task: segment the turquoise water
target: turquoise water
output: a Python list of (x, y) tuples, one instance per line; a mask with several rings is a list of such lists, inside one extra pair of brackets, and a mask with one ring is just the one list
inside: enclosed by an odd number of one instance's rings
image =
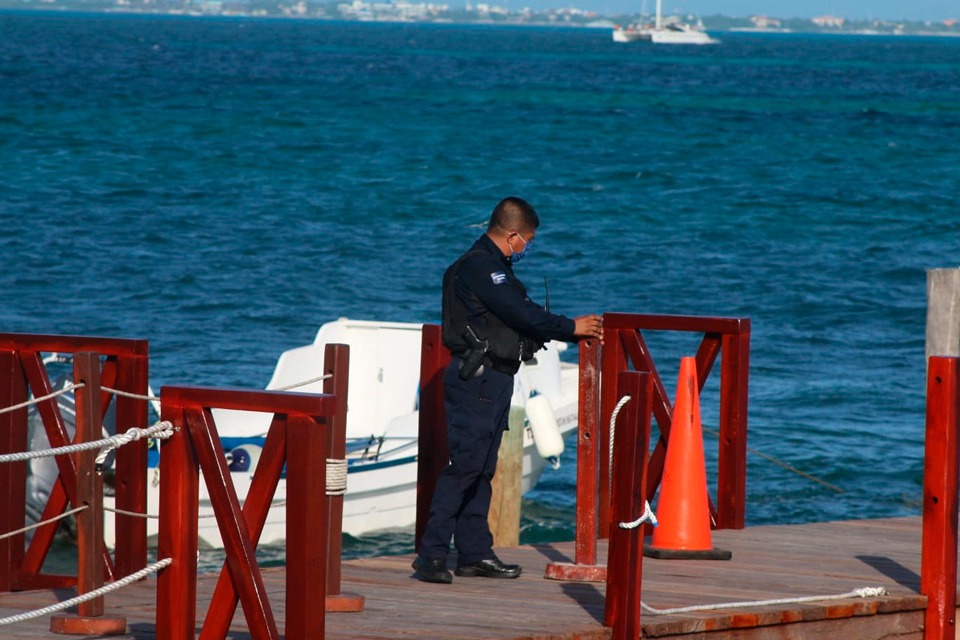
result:
[[(924, 410), (925, 269), (957, 265), (960, 179), (960, 42), (951, 39), (725, 34), (719, 47), (687, 48), (615, 45), (606, 31), (0, 12), (0, 331), (112, 335), (151, 340), (151, 383), (263, 387), (281, 351), (311, 341), (320, 324), (341, 316), (400, 321), (437, 321), (441, 270), (471, 243), (495, 202), (509, 193), (530, 199), (545, 220), (534, 251), (517, 271), (539, 301), (548, 277), (552, 307), (566, 315), (607, 311), (746, 316), (753, 325), (749, 418), (750, 446), (839, 486), (840, 494), (751, 454), (748, 469), (748, 524), (919, 514)], [(572, 538), (575, 459), (571, 440), (562, 466), (526, 498), (524, 541)], [(674, 388), (677, 359), (694, 352), (696, 341), (654, 335), (649, 339), (668, 388)], [(350, 555), (407, 551), (413, 534), (405, 530), (346, 542)], [(705, 420), (716, 422), (714, 380), (704, 393)]]

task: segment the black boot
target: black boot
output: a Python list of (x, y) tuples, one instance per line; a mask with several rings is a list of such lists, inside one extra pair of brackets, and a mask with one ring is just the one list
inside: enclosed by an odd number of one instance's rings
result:
[(522, 571), (521, 566), (514, 564), (505, 564), (495, 556), (493, 558), (481, 560), (477, 562), (458, 565), (455, 572), (457, 576), (468, 577), (514, 578), (520, 577)]
[(445, 558), (440, 558), (430, 559), (419, 556), (413, 561), (412, 567), (415, 571), (414, 577), (424, 582), (450, 584), (453, 580), (453, 576), (447, 568)]

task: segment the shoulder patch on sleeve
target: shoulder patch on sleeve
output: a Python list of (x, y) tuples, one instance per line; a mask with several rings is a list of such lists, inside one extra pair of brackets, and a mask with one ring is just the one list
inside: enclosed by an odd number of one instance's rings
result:
[(507, 282), (507, 278), (506, 274), (502, 271), (498, 271), (490, 274), (491, 279), (495, 285), (503, 284)]

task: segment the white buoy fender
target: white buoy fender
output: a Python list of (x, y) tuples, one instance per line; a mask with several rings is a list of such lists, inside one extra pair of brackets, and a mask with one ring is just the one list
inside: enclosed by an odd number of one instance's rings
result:
[(557, 458), (564, 452), (564, 442), (551, 405), (548, 397), (541, 394), (529, 398), (526, 403), (526, 416), (533, 435), (534, 441), (538, 452), (544, 459)]

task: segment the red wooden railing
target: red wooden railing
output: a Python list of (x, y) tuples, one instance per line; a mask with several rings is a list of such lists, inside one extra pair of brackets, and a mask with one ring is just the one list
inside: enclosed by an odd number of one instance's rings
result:
[[(603, 316), (604, 338), (601, 369), (601, 380), (612, 380), (632, 363), (634, 370), (651, 372), (654, 386), (653, 413), (660, 431), (660, 437), (649, 459), (647, 499), (652, 501), (662, 478), (673, 407), (643, 336), (643, 331), (672, 331), (704, 333), (696, 354), (697, 378), (702, 391), (716, 358), (721, 355), (717, 503), (710, 508), (715, 528), (743, 528), (745, 520), (746, 455), (747, 445), (747, 410), (750, 340), (750, 322), (748, 318), (729, 318), (608, 313)], [(600, 463), (598, 515), (600, 536), (604, 536), (609, 527), (610, 485), (609, 462), (607, 457), (600, 455)], [(601, 385), (600, 425), (608, 423), (617, 401), (615, 385)], [(609, 430), (600, 429), (598, 445), (601, 452), (609, 448)]]
[(960, 358), (935, 356), (930, 358), (928, 368), (923, 501), (923, 512), (920, 591), (929, 599), (925, 616), (925, 640), (953, 640), (956, 635), (956, 623), (958, 519), (958, 469), (960, 459)]
[(620, 528), (619, 523), (632, 523), (644, 514), (647, 459), (651, 429), (653, 379), (650, 373), (622, 372), (617, 380), (617, 398), (631, 397), (619, 414), (616, 429), (616, 442), (622, 443), (615, 448), (613, 466), (616, 482), (612, 488), (613, 499), (606, 581), (605, 612), (604, 626), (611, 627), (613, 640), (630, 640), (641, 637), (641, 597), (643, 550), (643, 527), (631, 529)]
[(602, 582), (607, 579), (606, 565), (597, 565), (599, 453), (598, 449), (601, 348), (598, 340), (584, 340), (579, 345), (578, 422), (575, 539), (575, 562), (549, 562), (545, 570), (545, 578), (561, 580)]
[[(42, 358), (42, 352), (101, 354), (84, 356), (81, 370), (75, 358), (75, 378), (143, 396), (147, 393), (148, 363), (148, 345), (146, 341), (87, 337), (17, 334), (0, 334), (0, 407), (8, 407), (27, 401), (30, 391), (36, 398), (52, 392), (50, 379)], [(0, 591), (77, 586), (78, 577), (42, 574), (41, 570), (58, 528), (55, 522), (36, 530), (28, 548), (23, 534), (0, 540)], [(117, 515), (115, 563), (103, 543), (102, 526), (94, 544), (101, 566), (97, 570), (87, 566), (83, 571), (101, 571), (106, 580), (129, 575), (146, 566), (146, 523), (142, 518)], [(116, 504), (118, 508), (139, 513), (146, 512), (147, 442), (139, 441), (119, 448), (116, 455)], [(79, 505), (89, 501), (89, 475), (79, 463), (87, 457), (77, 454), (57, 457), (59, 475), (40, 519), (45, 520), (63, 514), (68, 504)], [(24, 527), (27, 462), (0, 465), (0, 533)], [(0, 453), (24, 452), (28, 446), (28, 411), (24, 409), (0, 415)], [(114, 399), (112, 394), (103, 392), (95, 400), (78, 388), (78, 442), (83, 429), (91, 429), (95, 439), (100, 438), (102, 419)], [(70, 444), (65, 425), (55, 397), (36, 405), (52, 448)], [(147, 425), (147, 402), (142, 399), (116, 397), (117, 432)], [(78, 517), (78, 523), (100, 518), (84, 511)]]
[(424, 324), (422, 331), (419, 415), (417, 499), (417, 513), (415, 529), (415, 547), (417, 551), (429, 517), (430, 508), (438, 477), (448, 461), (443, 378), (444, 372), (451, 359), (450, 353), (442, 344), (441, 329), (440, 325)]
[[(162, 445), (159, 556), (174, 561), (158, 575), (156, 636), (171, 640), (195, 638), (196, 616), (199, 482), (202, 471), (224, 544), (227, 558), (202, 626), (201, 638), (225, 638), (239, 602), (253, 638), (279, 638), (279, 632), (254, 553), (282, 473), (286, 470), (286, 639), (323, 639), (326, 607), (317, 606), (329, 592), (330, 561), (339, 564), (340, 558), (329, 557), (330, 550), (340, 548), (331, 538), (340, 536), (341, 523), (330, 520), (337, 511), (326, 494), (326, 461), (345, 436), (345, 398), (333, 395), (165, 386), (161, 391), (162, 417), (180, 430)], [(274, 414), (247, 496), (241, 509), (212, 415), (211, 408), (268, 412)], [(329, 345), (325, 354), (326, 364), (346, 365), (345, 346), (335, 346), (343, 351), (338, 359)], [(346, 381), (346, 371), (334, 374)]]

